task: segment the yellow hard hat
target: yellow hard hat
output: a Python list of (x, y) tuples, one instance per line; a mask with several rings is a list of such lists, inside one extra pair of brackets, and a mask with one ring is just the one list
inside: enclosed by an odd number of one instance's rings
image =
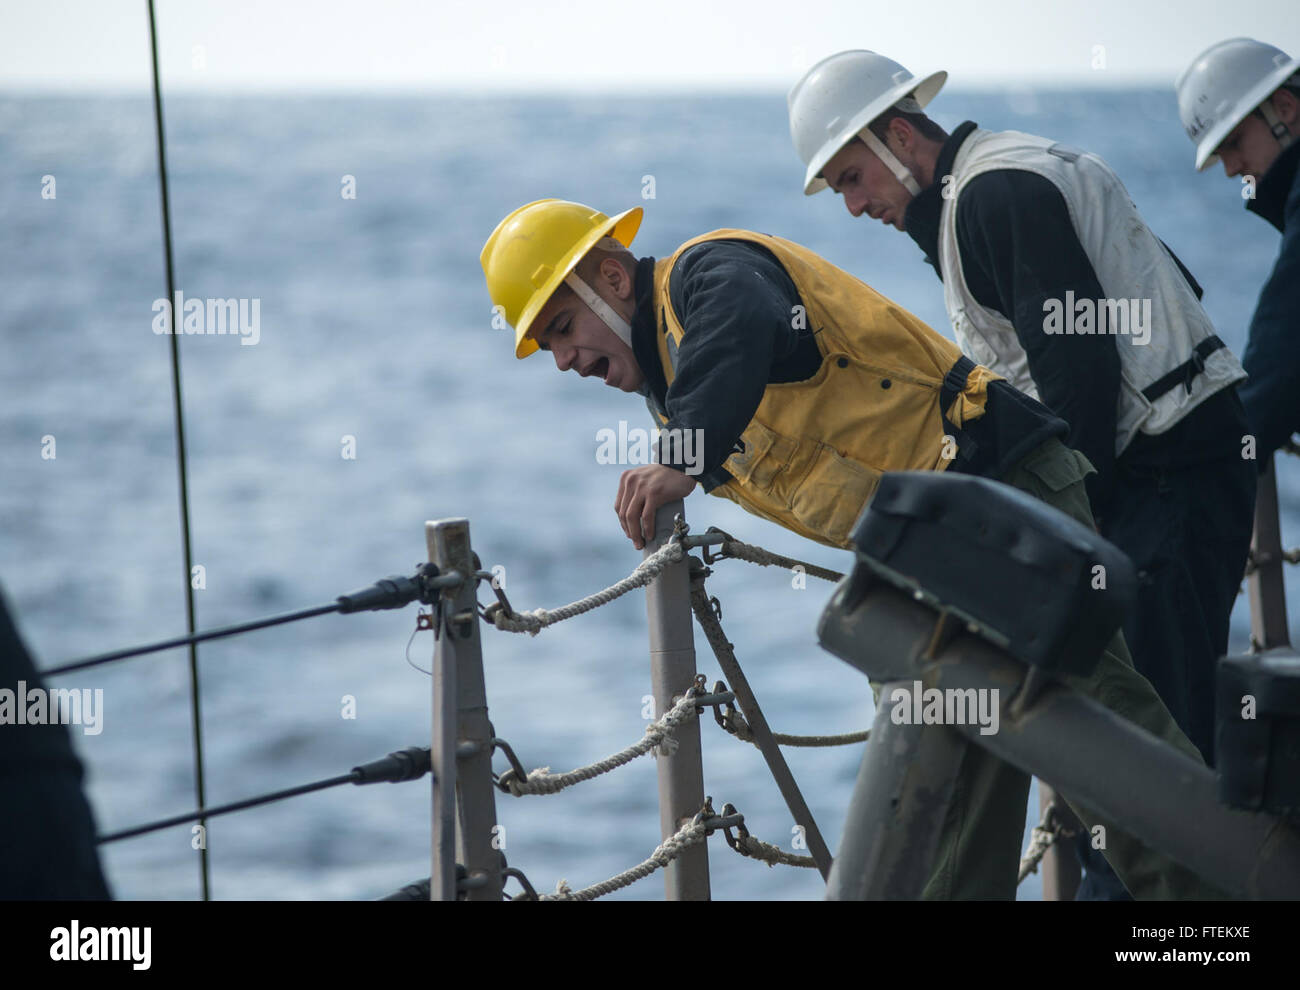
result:
[(516, 334), (516, 358), (523, 358), (538, 350), (538, 343), (527, 335), (533, 320), (568, 274), (599, 240), (608, 235), (629, 247), (640, 225), (643, 211), (637, 206), (612, 218), (583, 204), (555, 199), (542, 199), (520, 207), (500, 222), (485, 244), (480, 258), (492, 304), (500, 307)]

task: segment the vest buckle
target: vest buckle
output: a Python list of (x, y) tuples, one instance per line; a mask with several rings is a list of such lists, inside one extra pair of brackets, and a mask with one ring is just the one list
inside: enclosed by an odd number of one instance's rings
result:
[(1191, 394), (1195, 377), (1204, 371), (1206, 364), (1205, 357), (1199, 348), (1194, 350), (1186, 365), (1186, 370), (1183, 383), (1187, 394)]

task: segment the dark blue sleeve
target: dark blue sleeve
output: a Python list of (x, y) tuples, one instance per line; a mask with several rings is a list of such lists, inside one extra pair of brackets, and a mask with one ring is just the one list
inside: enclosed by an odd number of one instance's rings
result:
[(1070, 424), (1068, 444), (1084, 453), (1099, 472), (1087, 481), (1095, 516), (1103, 516), (1111, 494), (1120, 378), (1120, 355), (1111, 336), (1048, 334), (1044, 331), (1045, 300), (1063, 300), (1071, 289), (1076, 299), (1102, 299), (1105, 293), (1072, 224), (1064, 198), (1048, 178), (1023, 170), (996, 170), (975, 177), (960, 192), (957, 207), (958, 246), (967, 281), (977, 300), (1003, 314), (1014, 326), (1042, 402)]
[[(674, 379), (666, 394), (667, 430), (701, 431), (704, 457), (693, 469), (711, 473), (729, 456), (756, 411), (770, 379), (772, 366), (794, 354), (799, 343), (794, 308), (800, 301), (788, 274), (768, 251), (744, 242), (711, 240), (688, 250), (679, 258), (670, 276), (670, 299), (684, 332), (677, 355)], [(685, 470), (682, 458), (661, 447), (661, 462)]]
[(1288, 202), (1280, 253), (1261, 294), (1250, 325), (1248, 341), (1242, 362), (1250, 378), (1238, 389), (1256, 437), (1256, 451), (1261, 464), (1300, 427), (1300, 190), (1299, 186)]

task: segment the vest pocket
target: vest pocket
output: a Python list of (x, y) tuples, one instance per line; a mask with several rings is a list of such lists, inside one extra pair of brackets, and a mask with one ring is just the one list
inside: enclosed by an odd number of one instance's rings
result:
[(743, 453), (733, 453), (724, 463), (724, 467), (741, 484), (762, 491), (768, 491), (779, 474), (786, 469), (796, 448), (796, 442), (773, 431), (754, 418), (741, 436), (745, 449)]
[(1060, 492), (1074, 484), (1084, 482), (1087, 476), (1096, 472), (1085, 455), (1057, 440), (1048, 440), (1023, 460), (1019, 466), (1032, 475), (1051, 492)]
[(832, 448), (822, 445), (808, 474), (793, 492), (790, 509), (795, 518), (809, 529), (820, 534), (827, 541), (840, 546), (846, 545), (853, 526), (879, 484), (881, 473), (843, 457)]

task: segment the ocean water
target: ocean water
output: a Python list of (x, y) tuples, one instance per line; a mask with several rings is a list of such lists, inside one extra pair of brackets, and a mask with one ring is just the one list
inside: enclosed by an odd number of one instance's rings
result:
[[(621, 468), (596, 462), (599, 429), (648, 425), (641, 400), (591, 382), (561, 379), (546, 357), (513, 361), (509, 331), (494, 329), (477, 255), (497, 221), (516, 206), (545, 195), (578, 200), (608, 212), (645, 206), (637, 252), (663, 257), (689, 236), (727, 225), (781, 234), (815, 249), (947, 333), (940, 284), (906, 236), (850, 217), (830, 194), (805, 199), (780, 94), (655, 98), (179, 97), (166, 101), (177, 285), (187, 296), (260, 299), (260, 342), (245, 347), (235, 335), (182, 338), (195, 559), (207, 573), (196, 603), (201, 629), (325, 601), (425, 560), (424, 520), (465, 515), (485, 566), (502, 565), (514, 607), (558, 606), (616, 581), (640, 561), (611, 511)], [(184, 632), (184, 599), (167, 339), (152, 333), (153, 301), (165, 293), (151, 103), (139, 98), (0, 96), (0, 579), (41, 665)], [(342, 772), (395, 749), (429, 742), (431, 683), (404, 658), (416, 610), (323, 617), (199, 648), (209, 801), (212, 805)], [(938, 120), (1036, 132), (1098, 152), (1117, 169), (1148, 221), (1200, 279), (1220, 335), (1240, 354), (1255, 297), (1272, 263), (1278, 235), (1243, 209), (1237, 182), (1195, 173), (1170, 91), (965, 93), (953, 86), (932, 109)], [(429, 873), (428, 783), (336, 789), (211, 822), (213, 896), (230, 899), (376, 898)], [(643, 596), (635, 595), (531, 639), (484, 630), (489, 714), (528, 765), (570, 769), (639, 739), (649, 681)], [(101, 832), (194, 807), (185, 652), (178, 650), (62, 678), (58, 686), (103, 689), (104, 731), (75, 737)], [(873, 710), (865, 678), (817, 647), (813, 628), (831, 587), (793, 588), (788, 574), (726, 561), (710, 581), (728, 633), (774, 728), (795, 733), (850, 731), (868, 724)], [(541, 890), (597, 882), (643, 859), (658, 842), (654, 763), (648, 759), (555, 797), (497, 800), (509, 859)], [(757, 753), (703, 722), (707, 793), (741, 808), (753, 833), (789, 848), (792, 822)], [(185, 825), (105, 848), (109, 884), (121, 898), (195, 898), (198, 862)], [(786, 753), (828, 843), (837, 847), (861, 747)], [(743, 861), (717, 840), (710, 845), (716, 899), (809, 899), (821, 896), (816, 873)], [(748, 541), (843, 570), (849, 555), (807, 543), (718, 499), (692, 494), (686, 512), (696, 532), (715, 524)], [(1282, 465), (1284, 538), (1297, 543), (1297, 465)], [(613, 896), (662, 898), (658, 875)], [(1245, 647), (1248, 619), (1244, 595), (1234, 616), (1233, 648)], [(419, 634), (410, 656), (427, 667), (433, 641)], [(702, 637), (696, 638), (701, 672), (720, 676)], [(356, 719), (341, 718), (344, 695), (356, 698)], [(355, 177), (356, 199), (340, 196), (345, 175)], [(55, 437), (56, 458), (42, 458), (44, 437)], [(1032, 876), (1020, 896), (1041, 896)]]

